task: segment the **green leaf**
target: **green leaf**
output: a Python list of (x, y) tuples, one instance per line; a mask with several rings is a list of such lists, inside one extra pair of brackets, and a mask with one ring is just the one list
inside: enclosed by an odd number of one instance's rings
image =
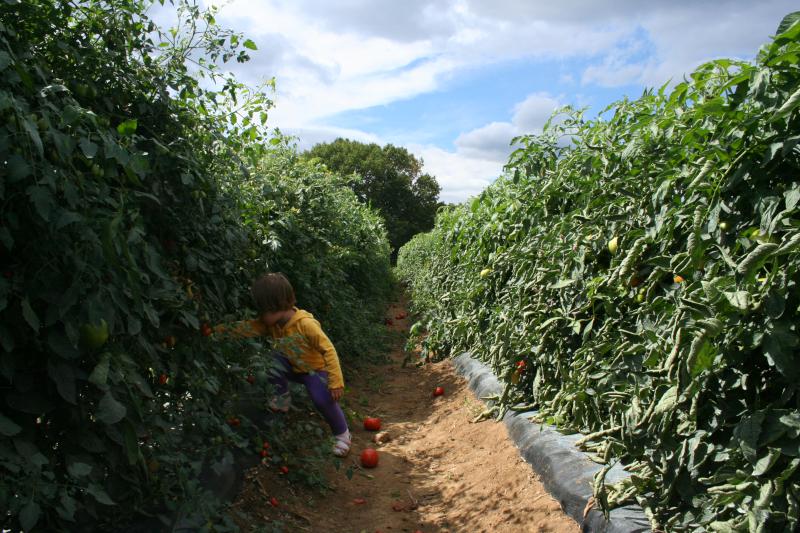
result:
[(116, 400), (110, 392), (107, 392), (100, 401), (98, 405), (98, 409), (95, 416), (99, 420), (109, 425), (117, 423), (124, 418), (127, 412), (125, 406)]
[(757, 459), (757, 445), (762, 426), (765, 416), (764, 412), (758, 411), (744, 417), (734, 430), (734, 436), (738, 441), (739, 446), (743, 454), (747, 460), (754, 464)]
[(257, 50), (257, 47), (255, 43), (251, 39), (247, 39), (243, 44), (245, 48), (252, 50)]
[(128, 136), (132, 135), (136, 132), (138, 125), (138, 119), (128, 119), (123, 122), (117, 126), (117, 132), (122, 136)]
[(738, 309), (745, 310), (749, 309), (750, 299), (750, 294), (746, 291), (724, 291), (724, 295), (730, 304)]
[(794, 380), (800, 376), (800, 365), (797, 360), (796, 349), (800, 340), (796, 334), (792, 331), (793, 325), (783, 322), (778, 322), (768, 329), (764, 336), (763, 345), (764, 354), (771, 365), (775, 366), (782, 375), (789, 380)]
[(571, 285), (575, 283), (577, 280), (573, 279), (562, 279), (547, 287), (550, 289), (560, 289)]
[(3, 436), (10, 437), (15, 435), (19, 433), (22, 428), (10, 419), (0, 413), (0, 432)]
[(752, 475), (757, 476), (761, 476), (771, 469), (771, 468), (777, 461), (781, 455), (780, 449), (770, 448), (765, 455), (764, 455), (755, 463)]
[(86, 488), (86, 492), (91, 495), (100, 503), (106, 505), (112, 506), (116, 504), (110, 497), (107, 493), (103, 488), (96, 484), (92, 483)]
[(104, 353), (99, 362), (95, 367), (89, 377), (88, 381), (102, 389), (105, 390), (107, 382), (110, 362), (110, 353)]
[(50, 222), (51, 215), (55, 205), (55, 201), (53, 195), (47, 187), (41, 186), (32, 186), (25, 190), (33, 203), (36, 210), (40, 217), (46, 222)]
[(92, 470), (92, 466), (88, 464), (76, 461), (69, 464), (67, 468), (69, 474), (74, 477), (77, 478), (83, 477), (89, 475)]
[(22, 300), (21, 304), (23, 316), (28, 324), (32, 329), (38, 333), (41, 326), (40, 322), (38, 317), (32, 308), (29, 301), (27, 297)]
[(98, 145), (91, 141), (87, 138), (84, 137), (79, 140), (79, 145), (85, 157), (92, 160), (97, 153), (98, 149)]
[(64, 400), (74, 405), (77, 403), (76, 379), (73, 367), (65, 363), (60, 362), (56, 362), (51, 359), (48, 363), (48, 374), (55, 384), (59, 393)]
[(20, 525), (24, 531), (31, 531), (35, 527), (39, 520), (41, 510), (39, 505), (35, 501), (30, 501), (20, 510), (19, 517)]
[(19, 155), (17, 153), (9, 156), (7, 160), (8, 182), (13, 183), (21, 180), (32, 174), (32, 170), (28, 162)]

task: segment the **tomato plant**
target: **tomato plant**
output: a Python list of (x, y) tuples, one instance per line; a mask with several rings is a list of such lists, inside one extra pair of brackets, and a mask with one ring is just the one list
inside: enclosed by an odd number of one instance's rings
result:
[[(800, 505), (797, 435), (800, 412), (798, 348), (800, 344), (800, 294), (796, 288), (800, 271), (800, 71), (800, 14), (787, 16), (773, 41), (764, 46), (753, 63), (721, 59), (702, 65), (680, 83), (617, 102), (593, 118), (574, 108), (561, 109), (541, 135), (521, 136), (502, 177), (471, 202), (439, 211), (434, 231), (414, 238), (399, 251), (397, 272), (410, 288), (411, 310), (421, 318), (408, 344), (420, 343), (429, 358), (468, 351), (491, 366), (505, 382), (498, 415), (519, 404), (537, 408), (539, 420), (585, 435), (578, 443), (604, 466), (594, 480), (595, 499), (605, 510), (634, 500), (643, 506), (657, 530), (796, 530)], [(604, 482), (607, 471), (621, 461), (635, 476), (614, 484)], [(514, 367), (518, 353), (530, 353), (524, 375)], [(491, 277), (474, 275), (491, 268)]]

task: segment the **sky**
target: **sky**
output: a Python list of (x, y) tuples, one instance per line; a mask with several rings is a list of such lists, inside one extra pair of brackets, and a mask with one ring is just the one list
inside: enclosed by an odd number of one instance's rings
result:
[(774, 33), (783, 16), (800, 8), (794, 0), (339, 0), (201, 0), (219, 7), (217, 22), (252, 39), (258, 47), (247, 64), (234, 66), (237, 78), (252, 85), (275, 77), (276, 91), (268, 125), (296, 137), (301, 150), (339, 137), (404, 147), (424, 162), (424, 171), (436, 177), (442, 189), (441, 201), (462, 202), (477, 194), (501, 174), (515, 136), (538, 133), (555, 108), (565, 105), (584, 107), (591, 118), (609, 104), (626, 96), (636, 98), (646, 89), (679, 82), (702, 62), (719, 58), (751, 60)]

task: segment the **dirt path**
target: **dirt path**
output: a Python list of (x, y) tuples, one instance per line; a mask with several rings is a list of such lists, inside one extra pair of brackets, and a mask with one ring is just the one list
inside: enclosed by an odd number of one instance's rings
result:
[[(237, 505), (246, 504), (249, 510), (263, 506), (265, 519), (283, 521), (287, 531), (340, 532), (510, 532), (577, 532), (579, 526), (561, 511), (559, 504), (547, 494), (527, 463), (522, 460), (501, 423), (486, 421), (475, 424), (470, 422), (483, 408), (448, 361), (417, 367), (411, 365), (402, 369), (403, 352), (400, 344), (392, 353), (390, 363), (365, 370), (363, 374), (345, 373), (349, 383), (348, 398), (345, 405), (359, 414), (379, 417), (391, 440), (381, 444), (373, 443), (375, 433), (364, 430), (360, 422), (350, 427), (354, 437), (352, 452), (343, 464), (354, 467), (352, 479), (348, 479), (345, 468), (330, 470), (329, 479), (334, 490), (326, 496), (301, 495), (288, 486), (279, 489), (284, 495), (279, 509), (270, 509), (268, 501), (252, 486), (286, 484), (285, 480), (264, 468), (251, 471), (251, 488), (246, 487)], [(366, 447), (377, 448), (380, 459), (377, 468), (366, 470), (358, 466), (359, 453)], [(402, 331), (408, 327), (407, 320), (395, 318), (405, 312), (400, 306), (392, 306), (386, 314), (394, 323), (391, 328)], [(445, 394), (434, 399), (431, 393), (437, 385), (445, 388)]]

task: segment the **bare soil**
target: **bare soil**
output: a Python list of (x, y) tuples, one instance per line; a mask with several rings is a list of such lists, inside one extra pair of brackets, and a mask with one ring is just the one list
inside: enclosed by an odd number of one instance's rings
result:
[[(449, 361), (402, 367), (405, 351), (399, 341), (387, 363), (355, 373), (344, 369), (348, 387), (344, 410), (359, 415), (352, 425), (353, 448), (340, 469), (330, 468), (328, 479), (333, 491), (321, 495), (289, 485), (285, 477), (266, 467), (258, 467), (248, 473), (248, 480), (235, 506), (264, 521), (260, 524), (249, 524), (252, 530), (270, 530), (269, 524), (283, 523), (286, 531), (339, 532), (524, 532), (578, 532), (580, 527), (561, 510), (559, 503), (547, 493), (528, 464), (520, 457), (503, 424), (492, 420), (473, 423), (473, 419), (484, 409), (483, 403), (475, 397)], [(364, 431), (360, 416), (378, 416), (389, 442), (375, 443), (376, 432)], [(376, 468), (364, 469), (359, 465), (359, 453), (367, 447), (376, 448), (380, 461)], [(408, 328), (407, 319), (400, 318), (406, 311), (396, 304), (386, 314), (394, 323), (387, 327), (403, 332)], [(272, 507), (269, 502), (271, 494), (280, 494), (280, 506)], [(444, 387), (445, 395), (434, 398), (431, 393), (438, 386)], [(352, 476), (350, 480), (346, 474), (349, 466)]]

